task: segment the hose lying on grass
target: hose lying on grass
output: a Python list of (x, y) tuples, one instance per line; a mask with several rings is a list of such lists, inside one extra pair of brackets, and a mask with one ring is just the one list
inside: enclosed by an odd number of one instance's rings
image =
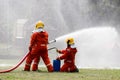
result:
[[(4, 70), (0, 71), (0, 73), (4, 73), (13, 71), (14, 70), (20, 66), (26, 58), (30, 53), (29, 51), (21, 60), (16, 66), (7, 70)], [(56, 47), (51, 47), (53, 48), (49, 48), (48, 50), (56, 49)]]
[(7, 70), (4, 70), (0, 71), (0, 73), (4, 73), (9, 72), (14, 70), (21, 65), (26, 58), (29, 54), (30, 52), (26, 54), (16, 66)]

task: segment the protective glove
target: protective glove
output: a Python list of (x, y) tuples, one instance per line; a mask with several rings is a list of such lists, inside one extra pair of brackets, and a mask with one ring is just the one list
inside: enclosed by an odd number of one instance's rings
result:
[(30, 47), (29, 45), (29, 51), (33, 50), (32, 49), (31, 45)]
[(56, 49), (56, 52), (60, 53), (60, 50)]
[(57, 57), (56, 60), (60, 60), (60, 57)]

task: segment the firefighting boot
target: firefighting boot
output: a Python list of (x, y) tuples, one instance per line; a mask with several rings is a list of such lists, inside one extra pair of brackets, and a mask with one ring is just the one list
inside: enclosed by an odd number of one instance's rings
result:
[(53, 66), (50, 64), (47, 65), (48, 72), (53, 72)]
[(32, 67), (32, 71), (37, 71), (38, 69), (38, 64), (34, 63)]
[(24, 71), (30, 71), (30, 64), (25, 64)]
[(79, 69), (77, 67), (73, 70), (69, 72), (79, 72)]

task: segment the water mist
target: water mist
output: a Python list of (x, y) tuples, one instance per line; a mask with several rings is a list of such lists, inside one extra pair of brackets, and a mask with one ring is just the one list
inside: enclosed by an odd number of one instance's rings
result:
[(82, 68), (119, 68), (120, 66), (119, 61), (117, 59), (119, 58), (118, 54), (120, 53), (116, 52), (116, 46), (117, 42), (118, 34), (114, 27), (99, 27), (97, 28), (90, 28), (77, 31), (60, 37), (56, 38), (57, 42), (55, 44), (58, 49), (64, 49), (66, 48), (66, 44), (65, 39), (69, 37), (73, 37), (75, 39), (75, 43), (78, 50), (76, 57), (76, 62), (75, 60), (77, 67)]

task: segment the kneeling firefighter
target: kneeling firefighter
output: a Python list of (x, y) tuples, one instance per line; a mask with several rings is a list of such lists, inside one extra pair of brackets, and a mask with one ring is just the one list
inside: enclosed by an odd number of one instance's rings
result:
[(40, 59), (41, 58), (42, 58), (49, 72), (53, 72), (53, 67), (48, 56), (48, 51), (47, 47), (48, 43), (48, 33), (43, 29), (44, 27), (44, 23), (41, 21), (40, 21), (36, 23), (35, 29), (32, 34), (31, 37), (29, 48), (30, 54), (27, 56), (25, 65), (24, 70), (25, 71), (30, 71), (31, 64), (33, 61), (32, 70), (33, 71), (37, 71), (38, 70), (38, 66)]
[(77, 50), (75, 46), (74, 39), (73, 38), (69, 38), (66, 40), (67, 46), (67, 48), (63, 50), (59, 50), (57, 49), (56, 51), (61, 54), (63, 54), (55, 59), (58, 60), (64, 60), (64, 63), (60, 69), (60, 72), (79, 72), (79, 71), (75, 64), (75, 56), (77, 52)]

